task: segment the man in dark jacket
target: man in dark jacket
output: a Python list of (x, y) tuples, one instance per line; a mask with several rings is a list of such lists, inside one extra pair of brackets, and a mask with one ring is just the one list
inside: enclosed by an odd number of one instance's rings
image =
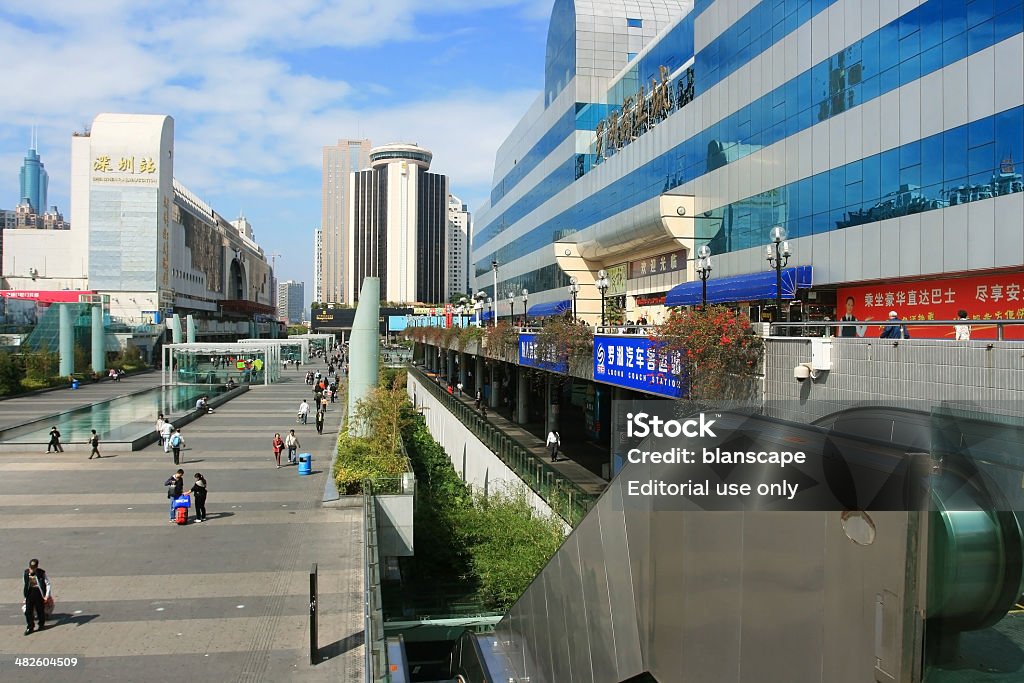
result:
[(182, 495), (183, 489), (183, 479), (184, 471), (179, 468), (165, 483), (167, 490), (167, 495), (170, 502), (170, 507), (169, 511), (171, 524), (175, 522), (175, 515), (174, 500), (178, 497)]
[(50, 585), (44, 570), (38, 567), (39, 563), (38, 559), (32, 559), (24, 573), (24, 588), (23, 593), (26, 605), (25, 612), (27, 627), (24, 634), (29, 635), (35, 630), (34, 617), (38, 620), (38, 630), (45, 630), (45, 602), (50, 596)]
[(896, 311), (890, 311), (888, 317), (889, 317), (888, 324), (883, 329), (880, 338), (887, 339), (909, 339), (910, 335), (906, 327), (899, 318)]

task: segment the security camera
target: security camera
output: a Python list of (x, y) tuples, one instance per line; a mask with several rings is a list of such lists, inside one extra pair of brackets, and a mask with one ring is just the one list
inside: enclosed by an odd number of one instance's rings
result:
[(809, 378), (813, 380), (818, 378), (819, 372), (813, 369), (811, 363), (802, 363), (794, 367), (793, 374), (794, 378), (799, 382), (804, 382)]

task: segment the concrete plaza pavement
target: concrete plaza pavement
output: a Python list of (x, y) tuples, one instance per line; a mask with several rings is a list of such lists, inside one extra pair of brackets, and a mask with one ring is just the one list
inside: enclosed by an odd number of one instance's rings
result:
[[(188, 487), (195, 472), (203, 472), (209, 483), (208, 522), (171, 525), (163, 482), (177, 467), (156, 444), (140, 452), (105, 453), (104, 459), (88, 461), (86, 454), (5, 453), (0, 460), (0, 681), (363, 681), (363, 543), (362, 508), (325, 509), (320, 503), (343, 410), (339, 402), (329, 408), (323, 437), (316, 434), (314, 425), (296, 425), (295, 416), (300, 399), (312, 395), (300, 376), (270, 387), (257, 387), (189, 425), (184, 431), (188, 448), (181, 454)], [(47, 630), (26, 636), (21, 606), (23, 568), (36, 556), (53, 584), (57, 605)], [(294, 465), (275, 469), (271, 449), (272, 435), (293, 429), (314, 460), (312, 476), (298, 476)], [(319, 565), (321, 662), (309, 666), (308, 573), (313, 561)], [(18, 667), (15, 657), (78, 657), (76, 667)], [(48, 394), (16, 400), (29, 403)]]

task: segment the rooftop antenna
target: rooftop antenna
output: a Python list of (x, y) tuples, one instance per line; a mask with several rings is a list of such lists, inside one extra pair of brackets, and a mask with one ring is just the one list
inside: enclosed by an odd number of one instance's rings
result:
[(36, 127), (34, 124), (31, 128), (30, 148), (33, 150), (37, 150), (37, 134)]

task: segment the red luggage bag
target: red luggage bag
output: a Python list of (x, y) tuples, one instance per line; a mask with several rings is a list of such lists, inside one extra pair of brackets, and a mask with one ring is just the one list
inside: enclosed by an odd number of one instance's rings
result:
[(182, 525), (186, 525), (188, 518), (188, 508), (182, 507), (176, 508), (176, 520), (177, 524)]

